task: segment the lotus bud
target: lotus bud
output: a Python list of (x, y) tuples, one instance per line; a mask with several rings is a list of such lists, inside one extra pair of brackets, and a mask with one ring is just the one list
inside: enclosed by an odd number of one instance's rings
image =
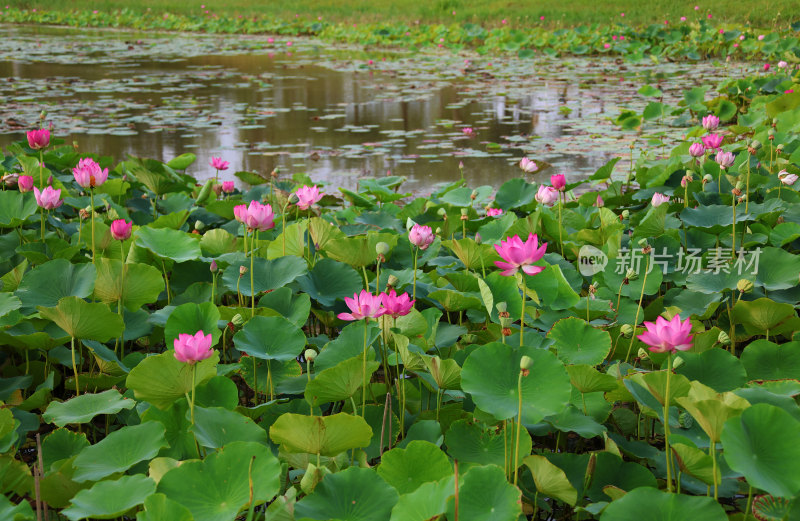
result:
[(464, 165), (463, 161), (460, 161), (458, 166), (459, 170), (463, 170), (464, 169)]
[(468, 218), (468, 209), (466, 208), (462, 208), (461, 211), (461, 215), (460, 219), (463, 220), (467, 220)]
[(752, 291), (754, 287), (754, 283), (752, 281), (745, 279), (740, 279), (737, 283), (737, 289), (742, 293), (748, 293)]
[(639, 348), (637, 353), (637, 357), (641, 360), (649, 360), (649, 352), (643, 348)]
[(314, 361), (317, 355), (317, 352), (313, 349), (306, 349), (304, 352), (304, 357), (307, 361), (312, 362)]
[(633, 334), (634, 333), (634, 329), (632, 325), (628, 324), (623, 324), (621, 327), (621, 331), (622, 335), (626, 338), (630, 338)]
[(474, 239), (477, 244), (481, 244), (482, 240), (482, 238), (479, 232), (476, 232), (475, 237)]
[(376, 245), (375, 250), (376, 248), (376, 253), (380, 255), (384, 255), (388, 254), (390, 248), (388, 244), (385, 242), (378, 242)]
[(392, 287), (396, 287), (396, 286), (399, 281), (398, 277), (394, 275), (389, 275), (387, 283), (387, 286)]
[(729, 335), (723, 331), (720, 331), (719, 335), (718, 333), (717, 343), (724, 345), (729, 345), (731, 342)]
[(524, 371), (528, 371), (533, 365), (534, 361), (529, 356), (525, 355), (523, 355), (520, 360), (520, 369)]
[(247, 267), (243, 266), (240, 266), (239, 269), (239, 276), (241, 277), (245, 275), (243, 274), (246, 274), (248, 270)]
[(194, 229), (200, 232), (202, 232), (205, 228), (205, 223), (201, 222), (203, 221), (197, 220), (199, 221), (195, 221)]
[(215, 260), (212, 260), (211, 264), (210, 265), (210, 269), (211, 273), (216, 273), (218, 270), (218, 266)]
[(623, 210), (621, 215), (623, 219), (628, 219), (630, 214), (629, 210)]

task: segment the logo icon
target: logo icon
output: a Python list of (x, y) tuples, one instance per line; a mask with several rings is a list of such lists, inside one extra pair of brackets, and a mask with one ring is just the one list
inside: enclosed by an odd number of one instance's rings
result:
[(588, 277), (592, 276), (604, 270), (608, 263), (608, 258), (606, 254), (594, 246), (588, 245), (583, 245), (579, 251), (578, 260), (578, 269), (581, 274)]

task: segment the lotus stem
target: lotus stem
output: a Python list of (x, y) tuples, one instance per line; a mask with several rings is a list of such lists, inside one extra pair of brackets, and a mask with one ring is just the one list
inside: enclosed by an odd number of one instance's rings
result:
[(734, 194), (732, 198), (732, 216), (733, 220), (732, 225), (732, 256), (735, 260), (736, 254), (735, 241), (735, 237), (736, 229), (735, 231), (736, 219), (736, 195)]
[(520, 347), (524, 346), (523, 345), (524, 327), (525, 313), (526, 291), (526, 286), (524, 278), (524, 273), (521, 277), (522, 301), (521, 317), (520, 330)]
[[(306, 366), (307, 378), (309, 384), (311, 381), (311, 361), (308, 359), (306, 359)], [(311, 403), (310, 406), (310, 416), (314, 417), (314, 410), (313, 403)]]
[(254, 309), (255, 307), (254, 275), (254, 258), (257, 245), (258, 237), (258, 231), (257, 229), (253, 231), (252, 250), (250, 256), (250, 269), (251, 303), (251, 318), (253, 318), (255, 313)]
[(413, 269), (413, 283), (412, 296), (412, 300), (416, 300), (416, 291), (417, 271), (417, 267), (418, 253), (419, 251), (417, 247), (414, 252)]
[(44, 188), (43, 175), (43, 149), (40, 149), (39, 152), (39, 172), (40, 188), (42, 189)]
[(271, 371), (271, 360), (267, 360), (267, 374), (269, 394), (269, 399), (271, 402), (274, 398), (274, 388), (273, 379)]
[(641, 294), (638, 303), (637, 309), (633, 326), (634, 330), (633, 334), (631, 336), (631, 341), (628, 349), (626, 354), (625, 361), (627, 364), (631, 350), (636, 338), (635, 331), (636, 327), (638, 323), (638, 319), (643, 299), (644, 292), (645, 290), (648, 271), (648, 259), (649, 258), (645, 257), (645, 271), (643, 277)]
[(45, 209), (42, 207), (40, 207), (40, 211), (41, 231), (41, 238), (43, 244), (45, 241), (45, 219), (44, 215)]
[[(253, 361), (253, 369), (254, 387), (253, 385), (254, 393), (253, 403), (256, 407), (258, 404), (258, 389), (257, 366), (257, 362), (256, 357), (252, 357)], [(267, 361), (268, 367), (269, 365), (269, 361)]]
[(95, 262), (95, 221), (94, 223), (95, 216), (95, 212), (93, 196), (93, 188), (90, 187), (89, 191), (90, 191), (91, 216), (91, 231), (92, 261), (93, 265)]
[(367, 345), (368, 325), (369, 319), (365, 317), (364, 324), (364, 342), (362, 364), (362, 383), (363, 381), (362, 390), (362, 417), (364, 417), (365, 413), (366, 396), (367, 386), (366, 368), (367, 350)]
[(192, 362), (192, 388), (190, 406), (190, 417), (192, 427), (195, 423), (194, 413), (195, 403), (195, 394), (196, 382), (197, 364)]
[[(667, 365), (666, 386), (664, 400), (664, 408), (663, 412), (664, 420), (664, 436), (665, 444), (667, 483), (667, 491), (671, 494), (673, 489), (672, 485), (671, 458), (669, 440), (669, 413), (671, 376), (673, 364), (672, 363), (672, 354), (670, 351), (667, 358)], [(716, 482), (716, 476), (714, 478)]]
[(564, 256), (563, 242), (562, 225), (562, 194), (559, 192), (558, 214), (559, 224), (559, 240), (561, 256)]
[(753, 494), (753, 490), (752, 485), (749, 485), (748, 493), (748, 497), (745, 511), (743, 521), (747, 521), (748, 518), (751, 511)]
[(71, 358), (72, 364), (75, 380), (76, 396), (80, 396), (79, 385), (79, 380), (76, 362), (75, 353), (75, 338), (71, 336)]
[(454, 506), (454, 521), (458, 521), (459, 515), (459, 478), (458, 461), (456, 458), (454, 461), (454, 483), (455, 487)]
[(170, 290), (169, 281), (165, 266), (164, 261), (162, 258), (161, 261), (162, 269), (163, 273), (166, 287), (167, 305), (170, 305), (171, 299), (170, 294)]
[(512, 466), (514, 470), (514, 477), (513, 482), (514, 486), (517, 486), (518, 480), (518, 466), (519, 450), (521, 430), (522, 422), (521, 423), (522, 405), (522, 379), (525, 372), (521, 370), (518, 377), (517, 392), (518, 390), (518, 410), (515, 441), (514, 448), (514, 456), (512, 462)]
[(245, 521), (253, 521), (254, 517), (255, 508), (254, 499), (254, 484), (252, 474), (253, 463), (254, 463), (256, 456), (252, 456), (250, 462), (248, 469), (249, 500), (249, 504), (247, 516)]
[(746, 186), (745, 193), (745, 213), (749, 212), (748, 211), (749, 205), (749, 192), (750, 170), (750, 163), (751, 155), (748, 151), (747, 164)]
[(711, 439), (709, 453), (712, 459), (712, 472), (714, 483), (713, 487), (714, 489), (714, 501), (718, 500), (718, 495), (717, 472), (716, 451), (715, 442)]

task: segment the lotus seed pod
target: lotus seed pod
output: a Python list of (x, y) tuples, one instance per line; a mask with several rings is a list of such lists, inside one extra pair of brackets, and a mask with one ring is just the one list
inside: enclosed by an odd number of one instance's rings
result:
[(646, 239), (641, 239), (638, 241), (638, 245), (642, 248), (646, 248), (649, 245)]
[(631, 213), (627, 210), (623, 210), (621, 215), (623, 219), (628, 219), (630, 214)]
[(296, 193), (292, 193), (288, 198), (288, 202), (292, 204), (296, 204), (299, 200), (299, 199)]
[(441, 227), (437, 227), (435, 231), (435, 235), (441, 235), (442, 231), (442, 229)]
[(461, 211), (461, 215), (463, 216), (467, 216), (468, 214), (469, 213), (467, 208), (462, 208)]
[(240, 277), (247, 273), (248, 269), (244, 266), (240, 266), (239, 269), (239, 273)]
[(195, 221), (194, 229), (201, 232), (205, 229), (205, 223), (201, 222), (203, 221), (197, 220), (199, 221)]
[(505, 302), (498, 302), (496, 305), (496, 310), (497, 308), (498, 312), (506, 312), (507, 310), (507, 303)]
[(236, 313), (231, 320), (232, 323), (237, 327), (241, 327), (244, 325), (245, 321), (241, 314)]
[(755, 150), (756, 150), (760, 149), (762, 145), (761, 145), (760, 141), (756, 140), (752, 140), (750, 143), (749, 147)]
[(466, 344), (473, 344), (477, 341), (477, 336), (474, 334), (469, 333), (461, 336), (462, 341)]
[(705, 174), (703, 178), (703, 182), (705, 183), (713, 181), (713, 177), (709, 174)]
[(740, 181), (738, 181), (735, 186), (735, 189), (741, 191), (744, 187), (744, 183)]
[(621, 326), (621, 331), (622, 335), (626, 338), (630, 338), (633, 334), (634, 330), (633, 326), (629, 324), (625, 324)]
[(626, 272), (626, 277), (629, 281), (633, 281), (637, 279), (638, 279), (638, 273), (632, 268), (628, 268)]
[(685, 362), (685, 361), (682, 357), (678, 356), (673, 360), (673, 367), (674, 369), (679, 367), (683, 365)]
[(389, 251), (390, 247), (389, 246), (386, 242), (378, 242), (376, 245), (376, 253), (382, 255), (386, 255)]
[(446, 215), (446, 210), (443, 208), (439, 208), (437, 211), (437, 215), (445, 217)]
[(721, 332), (718, 335), (717, 342), (723, 345), (729, 345), (731, 342), (729, 335), (723, 331), (719, 331)]
[(387, 286), (394, 287), (396, 286), (399, 281), (398, 277), (394, 275), (390, 275), (387, 282)]
[(304, 352), (304, 356), (307, 361), (313, 362), (317, 355), (317, 352), (313, 349), (306, 349)]
[(425, 205), (425, 211), (426, 211), (430, 210), (436, 206), (436, 204), (435, 203), (431, 201), (427, 201)]
[(520, 360), (520, 369), (523, 370), (530, 370), (534, 363), (532, 359), (526, 355), (523, 355)]
[(637, 353), (637, 357), (642, 360), (649, 360), (649, 352), (643, 348), (639, 348)]
[(747, 293), (753, 290), (754, 286), (753, 282), (749, 280), (745, 279), (740, 279), (737, 283), (737, 289), (743, 293)]
[(693, 417), (688, 413), (684, 411), (680, 413), (678, 418), (679, 422), (682, 427), (687, 429), (692, 427), (694, 423)]

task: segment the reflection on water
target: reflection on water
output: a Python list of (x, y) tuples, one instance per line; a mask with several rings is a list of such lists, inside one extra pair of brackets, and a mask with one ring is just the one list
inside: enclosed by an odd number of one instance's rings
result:
[[(277, 168), (284, 174), (306, 172), (315, 180), (353, 189), (359, 176), (407, 175), (406, 189), (424, 192), (436, 184), (458, 179), (460, 162), (469, 185), (496, 185), (521, 174), (515, 163), (524, 154), (549, 163), (572, 178), (589, 175), (614, 155), (625, 154), (633, 136), (616, 130), (605, 118), (617, 114), (620, 102), (640, 110), (646, 102), (633, 94), (641, 83), (631, 80), (652, 72), (648, 69), (624, 74), (614, 63), (514, 60), (475, 63), (458, 56), (415, 57), (408, 54), (389, 54), (367, 66), (364, 51), (326, 50), (315, 41), (295, 42), (288, 53), (283, 42), (267, 45), (266, 38), (146, 35), (94, 31), (88, 34), (62, 29), (0, 27), (0, 92), (6, 101), (0, 111), (0, 144), (21, 139), (24, 130), (36, 124), (40, 110), (46, 109), (56, 135), (88, 152), (120, 158), (128, 154), (166, 160), (188, 151), (198, 155), (198, 162), (189, 169), (199, 180), (214, 175), (208, 160), (218, 155), (231, 162), (230, 174), (241, 169), (266, 174)], [(664, 89), (666, 97), (676, 96), (682, 82)], [(471, 136), (463, 132), (464, 126), (475, 129)]]

